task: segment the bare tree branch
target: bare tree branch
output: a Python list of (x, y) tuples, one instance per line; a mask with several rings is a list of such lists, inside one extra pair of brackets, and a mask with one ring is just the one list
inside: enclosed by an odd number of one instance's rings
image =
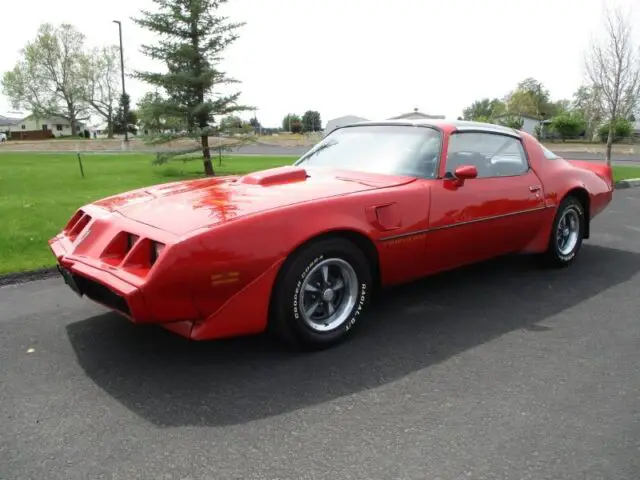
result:
[(88, 55), (84, 55), (80, 63), (81, 76), (84, 84), (82, 92), (83, 100), (87, 102), (96, 113), (104, 118), (107, 123), (109, 139), (113, 137), (114, 123), (114, 118), (119, 98), (118, 90), (119, 74), (119, 48), (114, 46), (93, 49)]
[(77, 120), (86, 113), (86, 105), (82, 100), (81, 91), (83, 87), (79, 72), (79, 62), (83, 53), (84, 35), (68, 24), (62, 24), (58, 28), (46, 23), (40, 26), (36, 38), (25, 46), (21, 52), (23, 57), (10, 72), (5, 72), (2, 81), (3, 93), (8, 96), (15, 107), (24, 107), (37, 116), (49, 116), (58, 115), (68, 117), (71, 124), (72, 134), (77, 134)]
[(586, 59), (586, 71), (593, 88), (601, 102), (601, 109), (609, 123), (609, 130), (606, 149), (606, 163), (611, 165), (611, 154), (616, 120), (629, 117), (638, 104), (640, 97), (640, 49), (634, 42), (632, 26), (628, 19), (633, 17), (628, 12), (624, 11), (619, 7), (605, 8), (604, 32), (601, 38), (592, 40), (591, 47)]

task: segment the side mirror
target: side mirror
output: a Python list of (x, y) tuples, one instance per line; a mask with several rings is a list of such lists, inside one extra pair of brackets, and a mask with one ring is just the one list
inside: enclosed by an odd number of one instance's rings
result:
[(453, 173), (449, 172), (445, 175), (445, 179), (448, 180), (453, 181), (456, 187), (464, 185), (465, 180), (476, 178), (478, 174), (477, 168), (472, 165), (461, 165), (456, 168)]
[(478, 174), (477, 167), (470, 165), (464, 165), (456, 168), (454, 172), (454, 176), (458, 179), (462, 181), (470, 179), (476, 178)]

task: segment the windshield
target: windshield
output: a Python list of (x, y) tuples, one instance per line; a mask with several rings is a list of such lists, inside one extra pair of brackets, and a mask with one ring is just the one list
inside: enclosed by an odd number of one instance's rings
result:
[(366, 172), (427, 178), (435, 178), (441, 147), (441, 134), (437, 129), (427, 127), (376, 125), (363, 125), (336, 129), (296, 162), (297, 166), (314, 166), (339, 168)]

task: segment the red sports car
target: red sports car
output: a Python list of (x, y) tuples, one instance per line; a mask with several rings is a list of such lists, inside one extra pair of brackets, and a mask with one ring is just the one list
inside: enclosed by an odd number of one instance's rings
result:
[(60, 234), (49, 241), (64, 279), (74, 291), (128, 317), (134, 323), (155, 323), (195, 341), (270, 331), (300, 348), (323, 348), (344, 340), (364, 321), (372, 295), (382, 288), (475, 262), (515, 252), (538, 254), (551, 265), (562, 267), (572, 263), (590, 232), (590, 221), (612, 201), (612, 170), (606, 164), (565, 160), (549, 151), (529, 134), (500, 126), (469, 121), (410, 121), (364, 122), (336, 129), (292, 165), (239, 176), (205, 178), (144, 188), (103, 199), (78, 209)]

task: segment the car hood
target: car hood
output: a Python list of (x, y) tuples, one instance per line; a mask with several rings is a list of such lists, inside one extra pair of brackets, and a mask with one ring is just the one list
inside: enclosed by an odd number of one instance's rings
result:
[(382, 175), (331, 169), (305, 169), (298, 167), (281, 167), (241, 176), (216, 177), (165, 184), (137, 190), (106, 198), (94, 204), (134, 220), (174, 234), (181, 235), (193, 230), (226, 222), (245, 216), (294, 204), (336, 196), (401, 185), (415, 181), (413, 177)]

